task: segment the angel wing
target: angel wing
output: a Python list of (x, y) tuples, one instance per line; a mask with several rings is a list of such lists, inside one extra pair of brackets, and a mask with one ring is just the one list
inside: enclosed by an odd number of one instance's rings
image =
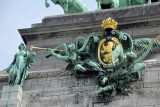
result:
[(27, 53), (26, 61), (26, 65), (23, 71), (21, 79), (20, 85), (23, 86), (24, 81), (27, 77), (28, 75), (28, 71), (31, 66), (34, 62), (35, 56), (36, 58), (36, 53), (34, 52), (29, 53), (27, 50), (26, 54)]
[(150, 49), (150, 53), (155, 53), (155, 52), (154, 48), (159, 47), (160, 47), (160, 41), (159, 40), (155, 40), (155, 42), (153, 38), (141, 38), (139, 39), (134, 39), (133, 42), (133, 49), (137, 51), (139, 51), (146, 47), (145, 51), (147, 49), (148, 45), (152, 43), (153, 42), (152, 48)]
[(86, 41), (84, 37), (80, 36), (79, 36), (76, 41), (76, 51), (78, 51), (81, 47), (82, 49), (82, 47)]
[(93, 43), (98, 43), (98, 37), (94, 35), (96, 34), (92, 33), (87, 39), (86, 41), (83, 37), (78, 38), (76, 41), (76, 45), (77, 45), (79, 41), (79, 45), (77, 51), (80, 52), (86, 52), (87, 50), (87, 48), (89, 48), (92, 42)]
[(155, 53), (155, 52), (154, 48), (159, 47), (160, 47), (160, 41), (157, 40), (152, 38), (140, 38), (142, 39), (137, 39), (133, 40), (133, 46), (136, 51), (140, 51), (140, 50), (144, 49), (144, 51), (142, 55), (134, 62), (138, 63), (141, 62), (147, 57), (149, 53)]

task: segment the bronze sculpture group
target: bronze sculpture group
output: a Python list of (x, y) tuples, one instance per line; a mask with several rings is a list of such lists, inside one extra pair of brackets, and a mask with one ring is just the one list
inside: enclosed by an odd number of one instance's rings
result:
[(96, 0), (98, 5), (98, 10), (105, 9), (113, 8), (124, 7), (129, 6), (140, 5), (150, 3), (156, 2), (160, 2), (160, 0)]
[[(140, 5), (150, 3), (156, 2), (160, 2), (160, 0), (96, 0), (96, 1), (98, 5), (97, 8), (98, 6), (97, 10), (106, 9), (113, 8), (124, 7), (129, 6)], [(89, 11), (87, 6), (82, 3), (81, 0), (51, 0), (53, 3), (57, 5), (57, 4), (60, 5), (63, 9), (65, 14), (72, 13), (87, 12)], [(49, 0), (45, 0), (45, 3), (46, 7), (49, 7), (50, 5), (48, 1)]]
[[(65, 14), (71, 13), (86, 12), (88, 11), (88, 7), (85, 5), (79, 0), (51, 0), (53, 3), (57, 5), (57, 4), (61, 6), (63, 9)], [(48, 0), (45, 0), (45, 4), (47, 8), (48, 7), (51, 5), (48, 3)]]
[[(135, 81), (140, 79), (140, 71), (144, 69), (145, 68), (145, 64), (141, 62), (147, 57), (147, 55), (151, 52), (153, 52), (154, 47), (160, 47), (160, 42), (157, 40), (160, 36), (159, 36), (155, 39), (144, 38), (132, 40), (132, 38), (126, 33), (120, 32), (116, 30), (117, 24), (117, 23), (114, 19), (108, 18), (108, 19), (103, 21), (102, 24), (102, 28), (105, 29), (103, 33), (97, 36), (92, 33), (86, 40), (82, 37), (78, 37), (76, 41), (76, 46), (72, 43), (68, 45), (64, 44), (64, 43), (56, 47), (55, 50), (48, 49), (46, 55), (47, 59), (51, 56), (65, 61), (69, 64), (68, 65), (65, 69), (71, 70), (76, 77), (79, 78), (90, 77), (93, 72), (97, 74), (98, 87), (99, 87), (95, 92), (95, 93), (100, 101), (104, 100), (107, 97), (113, 96), (117, 94), (124, 93), (126, 92), (127, 88), (127, 84), (128, 84)], [(145, 47), (145, 50), (141, 56), (137, 58), (137, 55), (132, 51), (135, 50), (143, 50)], [(59, 50), (65, 50), (63, 51), (57, 51)]]

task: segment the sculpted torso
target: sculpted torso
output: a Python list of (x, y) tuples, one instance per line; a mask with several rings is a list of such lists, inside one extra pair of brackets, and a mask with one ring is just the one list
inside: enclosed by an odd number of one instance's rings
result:
[(15, 59), (16, 62), (15, 63), (17, 67), (17, 69), (20, 69), (18, 71), (22, 72), (24, 67), (25, 65), (26, 67), (26, 57), (25, 59), (26, 55), (26, 52), (23, 50), (21, 51), (20, 52), (16, 54), (16, 61)]

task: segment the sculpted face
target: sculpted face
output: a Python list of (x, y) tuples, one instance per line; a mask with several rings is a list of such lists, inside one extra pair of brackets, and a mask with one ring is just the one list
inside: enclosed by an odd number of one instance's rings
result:
[(50, 0), (54, 3), (57, 4), (58, 2), (58, 0)]
[(75, 45), (72, 43), (68, 45), (68, 49), (71, 51), (74, 51), (75, 49)]
[(25, 46), (22, 42), (19, 46), (19, 50), (24, 50), (25, 48)]

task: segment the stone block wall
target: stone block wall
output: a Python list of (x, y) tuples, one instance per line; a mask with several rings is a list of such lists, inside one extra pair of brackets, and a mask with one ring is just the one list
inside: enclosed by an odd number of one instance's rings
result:
[[(22, 105), (24, 107), (159, 107), (160, 103), (159, 104), (160, 94), (160, 84), (159, 86), (160, 78), (160, 61), (147, 61), (149, 62), (144, 62), (148, 65), (147, 66), (145, 70), (141, 71), (141, 80), (138, 81), (131, 84), (128, 95), (118, 95), (107, 100), (109, 101), (105, 102), (97, 102), (96, 96), (94, 95), (94, 91), (98, 88), (96, 84), (97, 84), (97, 82), (95, 78), (97, 76), (93, 76), (92, 78), (86, 78), (82, 79), (74, 77), (71, 73), (71, 71), (66, 71), (62, 69), (49, 70), (39, 71), (34, 71), (30, 72), (28, 77), (24, 84), (23, 88)], [(0, 85), (6, 85), (5, 82), (0, 82)]]
[(22, 107), (22, 99), (23, 91), (21, 87), (22, 86), (16, 85), (14, 86), (3, 86), (1, 96), (0, 103), (0, 107)]

